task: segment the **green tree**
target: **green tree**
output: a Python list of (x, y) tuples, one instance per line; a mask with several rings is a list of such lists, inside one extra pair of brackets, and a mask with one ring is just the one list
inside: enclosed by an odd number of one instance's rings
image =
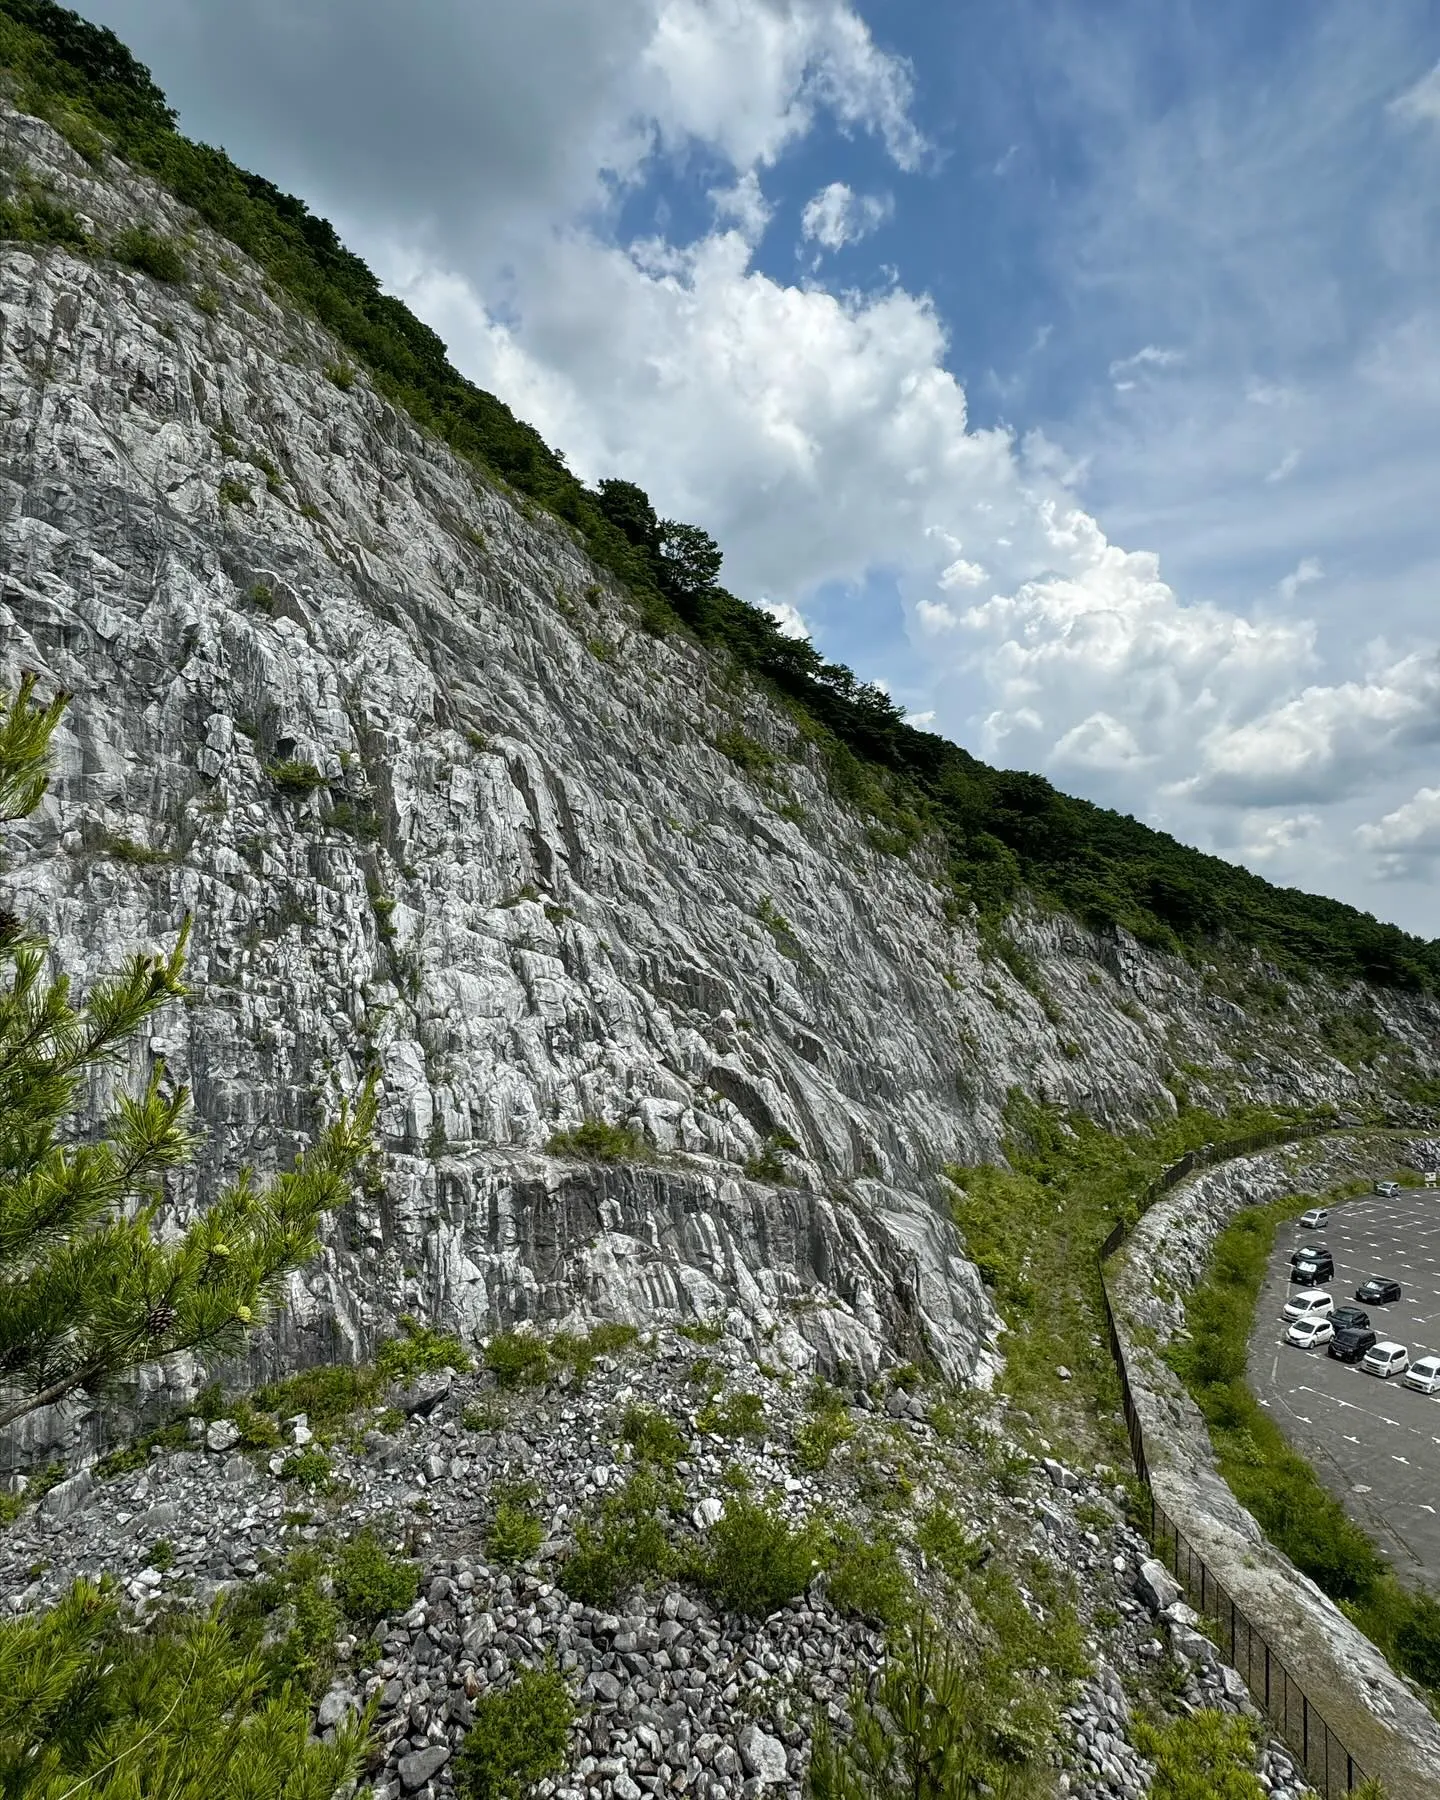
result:
[[(188, 1160), (195, 1140), (187, 1127), (188, 1091), (168, 1085), (161, 1065), (139, 1092), (122, 1092), (101, 1135), (86, 1142), (75, 1121), (78, 1092), (101, 1067), (118, 1062), (145, 1019), (185, 994), (181, 978), (187, 929), (170, 953), (133, 955), (117, 976), (95, 984), (81, 1006), (74, 1002), (67, 977), (48, 975), (48, 946), (8, 908), (0, 908), (0, 1426), (78, 1391), (94, 1396), (141, 1364), (182, 1352), (231, 1353), (278, 1296), (288, 1273), (316, 1254), (320, 1219), (346, 1199), (359, 1162), (370, 1147), (376, 1108), (373, 1086), (333, 1121), (292, 1169), (261, 1185), (246, 1171), (180, 1236), (162, 1243), (152, 1230), (166, 1174)], [(26, 677), (16, 695), (0, 701), (0, 820), (14, 820), (34, 809), (45, 789), (50, 741), (68, 696), (39, 705), (33, 677)]]
[(126, 1628), (114, 1596), (82, 1580), (56, 1608), (40, 1615), (0, 1621), (0, 1793), (32, 1800), (61, 1800), (81, 1793), (113, 1800), (210, 1800), (221, 1794), (255, 1800), (326, 1800), (357, 1770), (369, 1722), (351, 1719), (328, 1745), (311, 1738), (310, 1700), (302, 1684), (274, 1676), (260, 1643), (260, 1627), (246, 1631), (218, 1609), (201, 1618), (171, 1619), (149, 1634)]

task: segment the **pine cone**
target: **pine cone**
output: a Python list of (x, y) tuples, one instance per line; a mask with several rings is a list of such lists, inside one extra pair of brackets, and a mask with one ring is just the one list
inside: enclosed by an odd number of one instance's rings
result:
[(168, 1302), (161, 1302), (154, 1306), (146, 1313), (145, 1328), (147, 1336), (153, 1340), (162, 1339), (172, 1331), (178, 1319), (177, 1309)]

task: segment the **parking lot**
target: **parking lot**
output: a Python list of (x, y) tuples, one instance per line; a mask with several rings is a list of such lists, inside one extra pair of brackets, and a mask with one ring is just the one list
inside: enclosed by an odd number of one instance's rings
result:
[(1281, 1227), (1258, 1306), (1248, 1365), (1253, 1390), (1292, 1442), (1371, 1536), (1401, 1577), (1440, 1586), (1440, 1400), (1402, 1387), (1398, 1377), (1383, 1381), (1329, 1357), (1324, 1349), (1306, 1351), (1284, 1343), (1283, 1305), (1294, 1292), (1288, 1280), (1291, 1251), (1308, 1242), (1327, 1245), (1335, 1261), (1335, 1276), (1323, 1286), (1338, 1306), (1355, 1305), (1354, 1290), (1370, 1276), (1391, 1276), (1403, 1285), (1400, 1302), (1366, 1307), (1376, 1337), (1405, 1344), (1412, 1361), (1427, 1352), (1440, 1353), (1440, 1190), (1405, 1189), (1398, 1198), (1365, 1197), (1333, 1207), (1327, 1227), (1307, 1232), (1294, 1225)]

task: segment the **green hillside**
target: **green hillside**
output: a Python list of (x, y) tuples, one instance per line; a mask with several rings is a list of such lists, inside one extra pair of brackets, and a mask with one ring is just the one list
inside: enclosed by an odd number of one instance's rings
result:
[[(1229, 940), (1256, 947), (1286, 969), (1430, 990), (1440, 984), (1440, 942), (1426, 942), (1338, 902), (1283, 889), (1124, 816), (1058, 792), (1038, 775), (992, 769), (946, 739), (909, 727), (888, 697), (805, 644), (782, 637), (772, 619), (719, 585), (720, 551), (700, 529), (658, 519), (642, 491), (622, 481), (587, 489), (533, 429), (451, 367), (441, 340), (409, 312), (302, 202), (179, 133), (162, 92), (114, 35), (45, 0), (0, 0), (0, 57), (19, 105), (52, 121), (87, 159), (103, 160), (108, 145), (153, 175), (264, 267), (279, 289), (324, 322), (387, 396), (468, 458), (578, 529), (596, 560), (628, 585), (651, 632), (682, 630), (730, 652), (790, 706), (800, 727), (823, 747), (835, 785), (872, 818), (873, 840), (899, 853), (924, 834), (942, 837), (957, 898), (994, 917), (1025, 889), (1096, 926), (1123, 924), (1149, 943), (1176, 949)], [(12, 207), (0, 233), (57, 240), (99, 253), (58, 209), (36, 201), (23, 217)]]

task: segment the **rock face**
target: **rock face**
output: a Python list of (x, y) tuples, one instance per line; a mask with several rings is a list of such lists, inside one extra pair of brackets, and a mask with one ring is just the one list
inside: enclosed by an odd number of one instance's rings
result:
[[(993, 1317), (946, 1213), (940, 1166), (995, 1155), (1012, 1087), (1122, 1124), (1173, 1106), (1179, 1064), (1196, 1099), (1354, 1100), (1370, 1080), (1329, 1055), (1315, 1033), (1321, 1013), (1363, 1002), (1383, 1036), (1430, 1061), (1436, 1009), (1406, 996), (1311, 993), (1251, 1019), (1214, 975), (1052, 917), (1016, 921), (1025, 982), (947, 910), (929, 857), (887, 855), (830, 790), (823, 760), (786, 714), (685, 638), (652, 639), (559, 523), (514, 502), (400, 416), (314, 323), (278, 303), (255, 268), (157, 188), (113, 161), (97, 174), (42, 122), (6, 112), (0, 126), (7, 163), (76, 210), (102, 241), (139, 220), (182, 243), (192, 279), (179, 285), (53, 247), (0, 248), (0, 674), (30, 666), (73, 692), (48, 801), (9, 837), (6, 900), (37, 920), (82, 982), (192, 919), (191, 995), (136, 1053), (191, 1084), (206, 1145), (176, 1207), (192, 1207), (242, 1163), (274, 1168), (310, 1137), (322, 1108), (378, 1067), (385, 1096), (383, 1180), (348, 1209), (256, 1359), (268, 1367), (361, 1349), (403, 1309), (472, 1331), (520, 1319), (736, 1315), (745, 1331), (780, 1334), (791, 1356), (864, 1372), (925, 1347), (950, 1374), (984, 1377), (994, 1359)], [(608, 1164), (546, 1151), (553, 1135), (589, 1118), (631, 1130), (644, 1152)]]

